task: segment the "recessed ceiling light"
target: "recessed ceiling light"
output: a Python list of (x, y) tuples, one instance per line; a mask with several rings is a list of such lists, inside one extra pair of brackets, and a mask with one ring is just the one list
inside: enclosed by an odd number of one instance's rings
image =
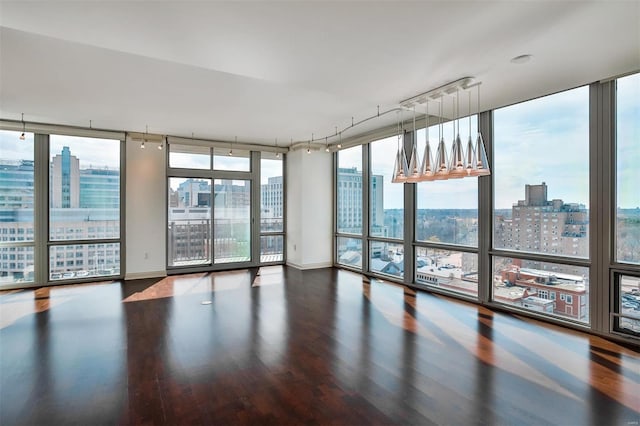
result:
[(532, 57), (532, 55), (528, 54), (523, 54), (525, 55), (520, 55), (515, 57), (510, 60), (511, 63), (518, 64), (522, 64), (526, 63), (530, 61)]

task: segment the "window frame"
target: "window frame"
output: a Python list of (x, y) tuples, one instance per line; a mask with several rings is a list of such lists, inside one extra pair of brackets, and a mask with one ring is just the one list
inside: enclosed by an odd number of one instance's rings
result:
[[(214, 169), (214, 152), (221, 149), (220, 145), (198, 140), (192, 141), (180, 138), (169, 138), (167, 142), (168, 147), (165, 160), (166, 174), (165, 207), (169, 209), (168, 190), (168, 183), (171, 178), (198, 178), (211, 180), (211, 201), (215, 190), (215, 180), (246, 180), (250, 182), (250, 197), (251, 201), (250, 218), (250, 234), (251, 240), (249, 261), (221, 263), (215, 263), (214, 246), (214, 231), (213, 226), (215, 222), (213, 203), (212, 203), (210, 216), (212, 225), (211, 252), (211, 262), (194, 265), (184, 265), (173, 266), (169, 265), (169, 233), (167, 233), (165, 241), (167, 255), (165, 264), (167, 275), (228, 270), (242, 268), (285, 264), (287, 255), (286, 246), (286, 227), (287, 221), (286, 202), (286, 154), (282, 153), (283, 181), (283, 232), (276, 232), (262, 233), (260, 223), (261, 193), (261, 151), (257, 151), (253, 148), (247, 149), (245, 145), (234, 145), (234, 149), (249, 151), (250, 166), (248, 171), (235, 171)], [(206, 146), (210, 153), (210, 169), (173, 168), (169, 166), (170, 143), (181, 145), (189, 145)], [(260, 247), (262, 236), (280, 236), (284, 239), (282, 260), (271, 262), (261, 262)], [(168, 217), (164, 226), (168, 226)]]

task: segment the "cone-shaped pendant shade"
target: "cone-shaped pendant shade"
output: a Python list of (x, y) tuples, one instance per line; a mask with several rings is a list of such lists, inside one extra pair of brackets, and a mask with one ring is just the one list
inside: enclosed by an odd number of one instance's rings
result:
[(407, 182), (417, 182), (421, 179), (420, 170), (420, 161), (418, 156), (416, 143), (412, 143), (412, 149), (411, 156), (408, 168), (409, 172), (407, 176)]
[(464, 161), (464, 154), (461, 139), (458, 133), (452, 145), (452, 150), (449, 169), (449, 178), (461, 178), (466, 176)]
[(433, 180), (434, 172), (434, 166), (432, 153), (429, 141), (427, 140), (425, 148), (422, 162), (420, 172), (421, 176), (421, 180), (426, 181)]
[(394, 166), (394, 171), (392, 177), (392, 183), (403, 183), (407, 181), (407, 176), (408, 168), (406, 160), (406, 155), (403, 147), (397, 152), (396, 159)]
[(472, 175), (479, 176), (485, 176), (491, 174), (489, 167), (488, 161), (483, 139), (481, 134), (479, 131), (476, 142), (476, 155), (477, 163), (476, 161), (477, 168)]
[(469, 137), (465, 154), (465, 165), (467, 176), (471, 176), (473, 172), (477, 169), (477, 162), (475, 149), (473, 145), (473, 140), (470, 134)]
[(436, 170), (435, 179), (446, 179), (448, 176), (448, 165), (446, 149), (445, 145), (444, 138), (442, 138), (439, 143), (438, 148), (436, 154), (435, 162)]

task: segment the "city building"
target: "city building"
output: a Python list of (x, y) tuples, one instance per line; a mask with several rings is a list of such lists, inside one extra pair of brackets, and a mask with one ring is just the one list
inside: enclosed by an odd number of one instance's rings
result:
[(548, 186), (544, 182), (539, 185), (525, 185), (525, 199), (517, 201), (512, 208), (511, 217), (496, 216), (495, 231), (496, 246), (523, 251), (554, 254), (569, 254), (576, 257), (587, 257), (589, 246), (589, 213), (584, 205), (573, 203), (567, 203), (559, 199), (548, 200), (547, 194)]
[(283, 189), (283, 176), (268, 177), (268, 184), (261, 184), (261, 220), (281, 218), (284, 216)]
[[(79, 160), (68, 147), (63, 147), (62, 151), (52, 157), (50, 165), (50, 240), (55, 241), (101, 239), (119, 235), (120, 171), (112, 169), (81, 169)], [(34, 239), (34, 162), (30, 160), (14, 161), (0, 159), (0, 229), (0, 241), (29, 241)], [(49, 272), (51, 280), (100, 275), (118, 275), (120, 271), (120, 244), (98, 244), (52, 245), (49, 254)], [(34, 253), (31, 247), (11, 247), (3, 250), (0, 255), (0, 281), (28, 280), (33, 278)], [(20, 188), (17, 197), (15, 187)]]

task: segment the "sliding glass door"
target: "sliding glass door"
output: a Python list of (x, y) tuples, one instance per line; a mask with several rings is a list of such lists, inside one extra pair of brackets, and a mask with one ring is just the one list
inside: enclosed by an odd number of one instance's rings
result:
[(249, 267), (264, 264), (283, 263), (284, 255), (283, 160), (274, 154), (235, 149), (173, 143), (169, 142), (167, 200), (167, 267), (170, 272), (192, 272)]

